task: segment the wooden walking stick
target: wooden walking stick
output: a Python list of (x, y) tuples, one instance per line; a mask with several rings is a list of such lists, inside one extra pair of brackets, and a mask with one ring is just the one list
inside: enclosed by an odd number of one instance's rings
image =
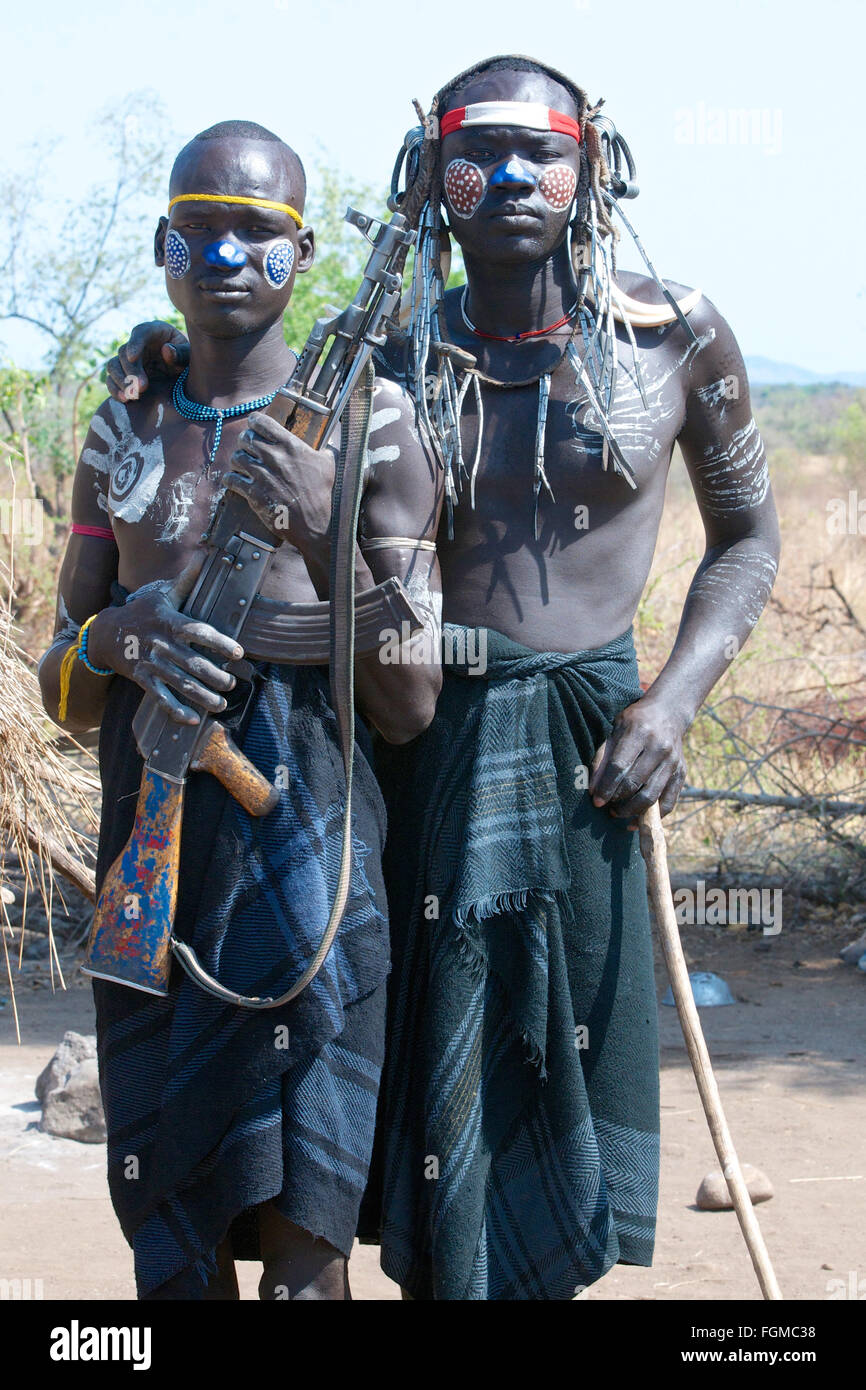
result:
[(673, 994), (689, 1056), (714, 1145), (764, 1299), (781, 1300), (782, 1296), (746, 1185), (725, 1116), (693, 995), (679, 933), (668, 870), (665, 837), (658, 804), (654, 804), (639, 817), (640, 848), (646, 865), (650, 893)]

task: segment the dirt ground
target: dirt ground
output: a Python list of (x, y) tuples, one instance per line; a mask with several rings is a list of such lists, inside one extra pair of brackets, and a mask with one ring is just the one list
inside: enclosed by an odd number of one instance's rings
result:
[[(703, 1024), (739, 1157), (769, 1174), (776, 1196), (756, 1209), (786, 1299), (866, 1296), (866, 1152), (864, 1148), (864, 1084), (866, 1073), (866, 975), (838, 961), (838, 950), (853, 937), (844, 910), (813, 915), (807, 924), (766, 939), (753, 931), (700, 927), (683, 929), (689, 968), (714, 970), (729, 982), (736, 1005), (702, 1010)], [(40, 1279), (45, 1299), (133, 1299), (132, 1259), (111, 1209), (104, 1170), (105, 1148), (42, 1135), (33, 1084), (65, 1030), (94, 1031), (89, 985), (66, 960), (68, 991), (52, 994), (41, 962), (28, 962), (16, 985), (23, 1045), (16, 1045), (8, 988), (0, 986), (6, 1005), (0, 1009), (0, 1278)], [(581, 1300), (726, 1300), (759, 1296), (734, 1213), (702, 1213), (693, 1205), (698, 1184), (716, 1161), (673, 1007), (661, 1007), (661, 1186), (655, 1263), (651, 1269), (618, 1267), (580, 1296)], [(379, 1271), (377, 1249), (357, 1247), (351, 1261), (353, 1295), (360, 1300), (399, 1299), (399, 1289)], [(256, 1299), (258, 1265), (240, 1264), (242, 1298)], [(659, 998), (667, 984), (658, 968)]]

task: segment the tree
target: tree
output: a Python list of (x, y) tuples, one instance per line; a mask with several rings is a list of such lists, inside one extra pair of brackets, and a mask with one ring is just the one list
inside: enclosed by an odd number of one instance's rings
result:
[[(152, 289), (153, 273), (149, 220), (145, 216), (147, 198), (157, 193), (164, 183), (166, 151), (173, 147), (165, 108), (154, 92), (133, 92), (120, 105), (108, 109), (95, 123), (97, 137), (110, 155), (111, 175), (78, 200), (59, 209), (47, 190), (46, 166), (54, 145), (37, 144), (27, 177), (7, 173), (0, 181), (0, 202), (5, 222), (3, 239), (7, 249), (0, 283), (0, 319), (17, 319), (35, 325), (47, 338), (47, 373), (59, 394), (72, 379), (87, 373), (105, 316), (131, 305), (147, 289)], [(39, 209), (51, 208), (50, 231), (40, 219)]]

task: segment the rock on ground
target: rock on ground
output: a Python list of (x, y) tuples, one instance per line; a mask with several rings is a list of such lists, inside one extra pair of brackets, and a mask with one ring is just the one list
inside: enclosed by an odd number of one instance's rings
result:
[(48, 1065), (38, 1077), (35, 1090), (43, 1109), (41, 1128), (46, 1133), (87, 1143), (101, 1143), (106, 1141), (106, 1129), (99, 1085), (95, 1038), (68, 1030)]
[(72, 1030), (65, 1032), (62, 1040), (50, 1061), (37, 1078), (35, 1089), (37, 1099), (43, 1105), (49, 1092), (65, 1085), (74, 1070), (86, 1059), (96, 1057), (96, 1042), (95, 1035), (85, 1036)]
[[(720, 1169), (713, 1169), (706, 1175), (700, 1185), (696, 1198), (696, 1204), (699, 1209), (716, 1211), (733, 1210), (733, 1205), (723, 1173)], [(748, 1163), (742, 1163), (743, 1177), (753, 1205), (769, 1200), (774, 1196), (773, 1186), (766, 1174), (761, 1170)]]
[(840, 958), (847, 964), (857, 965), (866, 953), (866, 930), (859, 937), (840, 951)]

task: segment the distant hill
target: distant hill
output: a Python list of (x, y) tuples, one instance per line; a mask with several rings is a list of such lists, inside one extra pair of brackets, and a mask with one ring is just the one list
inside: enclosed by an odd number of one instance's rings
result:
[(857, 387), (839, 382), (810, 381), (806, 384), (762, 384), (751, 378), (751, 392), (754, 415), (772, 458), (781, 448), (807, 454), (832, 454), (840, 451), (840, 432), (845, 418), (857, 400)]
[[(764, 441), (775, 479), (785, 476), (796, 479), (805, 456), (846, 456), (851, 469), (858, 455), (856, 441), (859, 423), (865, 415), (858, 387), (838, 382), (811, 381), (806, 384), (762, 384), (753, 380), (751, 386), (751, 400), (754, 417)], [(676, 469), (673, 474), (673, 487), (688, 488), (685, 469)]]
[(782, 363), (760, 356), (746, 356), (745, 361), (751, 385), (811, 385), (837, 383), (855, 387), (866, 387), (866, 372), (845, 371), (818, 373), (792, 364)]

